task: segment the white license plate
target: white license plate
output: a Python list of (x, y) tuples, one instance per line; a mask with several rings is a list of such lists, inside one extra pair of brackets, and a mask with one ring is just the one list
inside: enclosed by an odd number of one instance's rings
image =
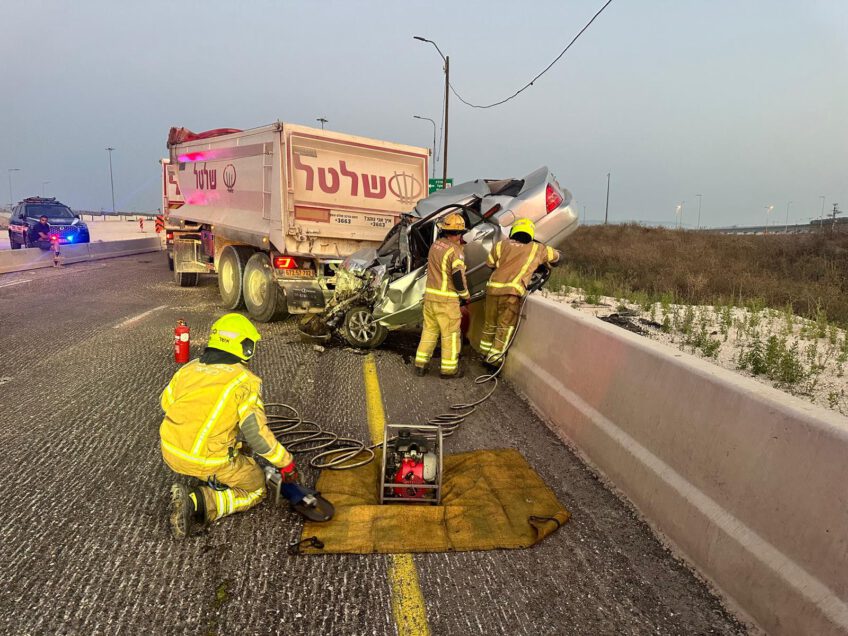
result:
[(315, 276), (314, 271), (310, 269), (287, 269), (282, 271), (286, 277), (310, 278)]

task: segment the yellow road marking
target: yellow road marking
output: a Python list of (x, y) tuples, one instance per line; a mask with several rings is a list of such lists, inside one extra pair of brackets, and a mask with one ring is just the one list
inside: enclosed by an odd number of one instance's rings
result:
[[(397, 630), (398, 636), (426, 636), (430, 634), (423, 595), (420, 588), (419, 579), (412, 555), (408, 554), (395, 554), (390, 556), (389, 570), (388, 575), (391, 593), (393, 614)], [(374, 355), (369, 354), (364, 359), (363, 368), (366, 397), (367, 416), (372, 443), (382, 442), (385, 423), (385, 416)]]

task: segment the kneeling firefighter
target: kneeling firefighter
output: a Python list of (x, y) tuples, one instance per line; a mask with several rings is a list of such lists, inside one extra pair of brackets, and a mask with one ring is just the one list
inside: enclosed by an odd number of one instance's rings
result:
[(240, 431), (249, 447), (279, 469), (284, 482), (296, 482), (298, 477), (293, 457), (276, 439), (268, 428), (261, 393), (261, 380), (247, 368), (246, 363), (253, 357), (260, 335), (252, 323), (240, 314), (231, 313), (222, 317), (213, 324), (207, 346), (203, 354), (177, 371), (161, 395), (161, 405), (166, 414), (160, 427), (161, 449), (165, 463), (176, 473), (197, 478), (208, 483), (190, 489), (179, 483), (171, 487), (170, 523), (173, 537), (181, 539), (191, 534), (194, 525), (201, 526), (233, 513), (246, 510), (258, 504), (266, 494), (265, 475), (254, 459), (241, 452), (237, 436)]
[(469, 293), (465, 275), (464, 251), (461, 240), (466, 228), (464, 216), (455, 212), (446, 215), (438, 226), (441, 231), (440, 236), (430, 248), (428, 255), (427, 277), (424, 298), (424, 325), (415, 360), (416, 374), (425, 375), (432, 354), (441, 336), (441, 378), (459, 377), (459, 357), (462, 340), (460, 302), (469, 299)]
[(481, 336), (480, 349), (487, 363), (492, 364), (499, 362), (510, 343), (518, 321), (522, 298), (527, 294), (527, 287), (535, 270), (541, 265), (549, 265), (559, 262), (560, 253), (552, 248), (535, 241), (535, 225), (530, 219), (522, 218), (515, 221), (511, 229), (509, 238), (499, 242), (494, 246), (487, 259), (487, 266), (495, 270), (492, 274), (487, 285), (483, 329)]

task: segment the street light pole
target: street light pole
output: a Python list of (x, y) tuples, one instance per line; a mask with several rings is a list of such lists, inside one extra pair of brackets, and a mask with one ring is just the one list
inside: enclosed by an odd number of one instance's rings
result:
[(435, 170), (436, 138), (436, 123), (433, 119), (416, 115), (413, 115), (414, 118), (422, 120), (426, 120), (430, 122), (433, 126), (433, 161), (431, 167), (431, 177), (435, 179)]
[(326, 122), (327, 124), (329, 120), (323, 117), (320, 117), (315, 120), (321, 123), (321, 129), (324, 130), (324, 125)]
[(700, 230), (701, 210), (702, 198), (702, 194), (697, 194), (696, 197), (697, 195), (699, 201), (698, 210), (698, 214), (697, 229)]
[(12, 188), (12, 172), (21, 171), (17, 168), (9, 168), (8, 171), (9, 187), (10, 205), (9, 209), (10, 213), (14, 204), (14, 200)]
[(769, 224), (770, 213), (771, 213), (774, 207), (774, 205), (767, 205), (766, 207), (765, 205), (766, 213), (766, 221), (767, 221), (765, 230), (765, 234), (768, 234)]
[(109, 158), (110, 176), (110, 180), (112, 203), (112, 214), (115, 215), (115, 208), (114, 185), (113, 177), (112, 160), (112, 151), (116, 149), (113, 147), (107, 147), (106, 149), (108, 153)]
[(608, 172), (607, 177), (607, 183), (606, 202), (604, 222), (604, 226), (608, 224), (608, 217), (609, 201), (610, 185), (610, 181), (611, 173)]
[(785, 229), (785, 233), (788, 234), (789, 211), (789, 210), (792, 203), (791, 199), (787, 204), (786, 210)]
[(433, 44), (437, 51), (444, 61), (445, 83), (444, 125), (444, 145), (442, 154), (443, 172), (443, 187), (447, 187), (448, 171), (448, 143), (449, 121), (449, 98), (450, 92), (449, 69), (449, 56), (446, 57), (435, 42), (426, 38), (419, 36), (412, 36), (417, 40)]

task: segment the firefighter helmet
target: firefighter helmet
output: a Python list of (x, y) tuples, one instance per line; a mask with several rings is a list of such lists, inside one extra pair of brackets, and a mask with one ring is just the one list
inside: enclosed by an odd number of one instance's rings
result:
[(212, 326), (207, 346), (230, 353), (245, 361), (249, 360), (254, 355), (256, 343), (261, 340), (261, 336), (253, 324), (245, 317), (236, 313), (229, 313), (218, 319)]
[(510, 238), (519, 233), (526, 233), (532, 241), (535, 237), (535, 224), (529, 218), (521, 218), (516, 220), (510, 231)]
[(441, 230), (449, 232), (464, 232), (466, 228), (464, 216), (457, 212), (447, 214), (439, 223), (438, 226)]

